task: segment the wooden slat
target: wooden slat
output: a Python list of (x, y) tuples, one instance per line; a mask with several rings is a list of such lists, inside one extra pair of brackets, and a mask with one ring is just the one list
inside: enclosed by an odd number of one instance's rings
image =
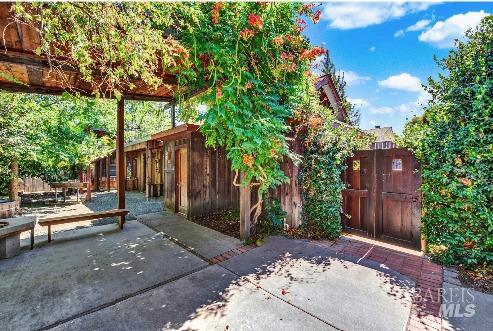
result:
[(368, 197), (369, 193), (368, 190), (362, 190), (350, 189), (346, 189), (342, 191), (342, 193), (344, 196), (353, 197)]
[(74, 215), (60, 216), (41, 219), (38, 222), (39, 225), (44, 226), (61, 224), (91, 220), (105, 218), (109, 217), (124, 216), (128, 214), (128, 210), (124, 209), (117, 209), (113, 210), (105, 211), (101, 212), (89, 213)]

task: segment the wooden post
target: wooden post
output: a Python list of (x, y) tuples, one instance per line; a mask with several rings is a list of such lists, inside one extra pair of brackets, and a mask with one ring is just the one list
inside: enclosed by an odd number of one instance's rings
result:
[[(116, 148), (117, 177), (117, 189), (118, 205), (118, 209), (125, 209), (125, 167), (124, 144), (124, 100), (122, 96), (117, 103), (117, 125)], [(125, 220), (125, 216), (121, 216), (119, 221), (119, 225), (122, 230)]]
[[(250, 238), (251, 218), (251, 189), (249, 185), (246, 187), (240, 186), (240, 239), (245, 240)], [(245, 173), (241, 171), (240, 176), (240, 184), (245, 177)]]
[(152, 194), (152, 153), (150, 144), (150, 140), (146, 144), (146, 151), (145, 149), (146, 157), (146, 198), (150, 198)]
[(94, 160), (95, 177), (95, 190), (98, 191), (99, 191), (99, 179), (100, 175), (99, 174), (99, 170), (100, 160), (96, 160), (95, 162)]
[(98, 188), (101, 192), (102, 189), (102, 183), (101, 183), (103, 171), (103, 159), (100, 159), (99, 162), (99, 171)]
[(107, 157), (106, 155), (106, 176), (107, 192), (110, 192), (111, 185), (110, 182), (110, 156), (112, 155), (108, 155)]
[(18, 162), (15, 156), (12, 160), (10, 165), (11, 177), (9, 185), (9, 198), (11, 201), (15, 201), (16, 208), (16, 212), (19, 211), (20, 206), (19, 202), (18, 191), (18, 181), (19, 173)]
[(378, 202), (377, 190), (378, 182), (376, 150), (368, 150), (368, 166), (370, 170), (369, 179), (369, 187), (367, 208), (367, 212), (369, 223), (367, 233), (372, 237), (376, 237), (377, 227), (377, 223), (379, 220), (377, 212), (377, 200)]
[(86, 201), (91, 201), (91, 192), (92, 188), (91, 177), (91, 167), (90, 163), (89, 163), (86, 168), (87, 187), (86, 196)]
[(171, 125), (173, 129), (176, 125), (176, 113), (175, 115), (176, 109), (176, 104), (174, 101), (171, 107)]

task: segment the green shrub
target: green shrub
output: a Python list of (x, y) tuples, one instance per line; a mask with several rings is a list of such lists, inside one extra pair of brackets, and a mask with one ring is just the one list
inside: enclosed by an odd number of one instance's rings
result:
[(441, 75), (438, 80), (430, 79), (428, 89), (432, 99), (426, 108), (423, 116), (407, 124), (404, 133), (404, 141), (411, 147), (422, 164), (423, 183), (421, 189), (423, 196), (424, 214), (422, 220), (422, 231), (427, 238), (430, 254), (445, 264), (461, 264), (470, 266), (481, 263), (493, 263), (493, 16), (485, 17), (477, 30), (467, 32), (468, 41), (457, 43), (457, 49), (452, 50), (446, 58), (439, 62), (440, 67), (449, 75)]
[(281, 207), (279, 200), (275, 199), (267, 203), (265, 207), (265, 216), (259, 219), (257, 227), (257, 237), (264, 237), (268, 235), (279, 234), (283, 232), (284, 228), (284, 224), (285, 218), (287, 214)]

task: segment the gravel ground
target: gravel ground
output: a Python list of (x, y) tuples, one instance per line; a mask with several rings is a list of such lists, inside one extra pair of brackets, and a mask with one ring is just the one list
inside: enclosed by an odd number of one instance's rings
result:
[[(22, 205), (21, 210), (22, 216), (37, 216), (39, 218), (95, 212), (113, 209), (117, 206), (116, 192), (92, 192), (92, 202), (87, 202), (75, 203), (75, 196), (68, 197), (66, 204), (61, 203), (55, 204), (42, 202), (29, 205)], [(146, 199), (143, 193), (126, 191), (126, 208), (130, 211), (126, 220), (135, 220), (138, 215), (163, 211), (164, 207), (162, 197)], [(54, 232), (69, 230), (77, 228), (102, 225), (117, 222), (116, 218), (104, 218), (104, 219), (63, 224), (54, 227)], [(43, 235), (47, 235), (47, 228), (36, 225), (35, 230), (35, 236)], [(29, 232), (23, 232), (20, 238), (25, 238), (29, 237)], [(80, 198), (84, 201), (84, 195)]]

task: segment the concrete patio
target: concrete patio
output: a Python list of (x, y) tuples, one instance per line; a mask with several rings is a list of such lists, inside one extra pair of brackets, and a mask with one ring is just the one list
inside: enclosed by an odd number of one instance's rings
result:
[[(239, 241), (179, 218), (169, 219), (166, 213), (139, 216), (142, 222), (152, 223), (153, 228), (163, 231), (164, 235), (136, 221), (129, 221), (121, 232), (112, 224), (60, 233), (52, 244), (41, 246), (11, 259), (0, 261), (0, 297), (7, 298), (0, 307), (0, 324), (7, 330), (55, 329), (60, 330), (93, 330), (232, 329), (273, 329), (298, 330), (302, 329), (399, 330), (404, 328), (408, 320), (414, 283), (411, 279), (372, 263), (344, 256), (305, 241), (273, 237), (269, 238), (264, 245), (212, 266), (205, 258), (242, 246)], [(179, 238), (179, 245), (167, 238)], [(214, 245), (206, 242), (210, 236)]]

